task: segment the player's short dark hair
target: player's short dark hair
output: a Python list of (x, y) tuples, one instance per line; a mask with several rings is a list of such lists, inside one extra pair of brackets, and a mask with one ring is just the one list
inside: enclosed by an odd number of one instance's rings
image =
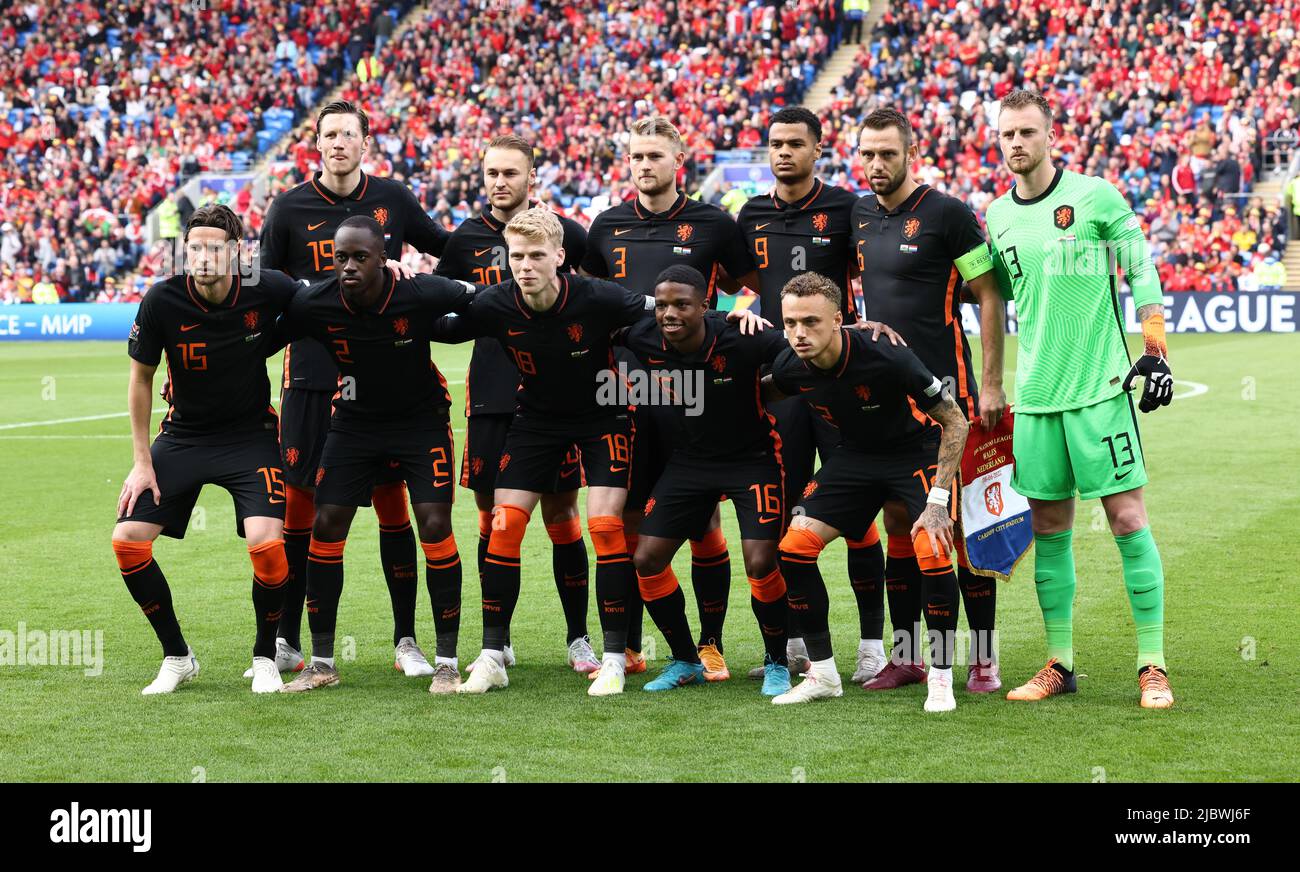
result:
[(500, 149), (515, 150), (525, 155), (527, 159), (529, 169), (534, 168), (535, 154), (532, 146), (528, 141), (517, 135), (508, 134), (495, 137), (489, 141), (484, 151), (484, 155), (490, 149)]
[(687, 264), (674, 264), (662, 270), (655, 279), (654, 286), (667, 282), (685, 285), (692, 288), (699, 296), (706, 297), (708, 290), (707, 281), (701, 272)]
[(1026, 108), (1030, 106), (1036, 106), (1044, 115), (1049, 126), (1053, 124), (1054, 114), (1051, 105), (1041, 93), (1035, 91), (1023, 89), (1016, 89), (1007, 94), (1000, 103), (1000, 110)]
[(346, 219), (339, 224), (338, 231), (347, 228), (359, 228), (368, 231), (382, 246), (384, 241), (384, 233), (381, 225), (373, 217), (366, 215), (355, 215)]
[(822, 138), (822, 125), (815, 113), (802, 106), (795, 106), (781, 109), (770, 118), (769, 129), (776, 124), (804, 124), (813, 136), (815, 142), (820, 142)]
[(785, 284), (781, 293), (782, 298), (787, 296), (806, 297), (819, 295), (828, 298), (833, 304), (837, 311), (841, 309), (842, 295), (840, 288), (831, 280), (816, 272), (806, 272), (795, 277)]
[(863, 121), (862, 128), (880, 131), (892, 127), (898, 129), (902, 136), (904, 151), (911, 146), (913, 131), (910, 122), (904, 114), (890, 107), (883, 107), (870, 112)]
[(318, 114), (316, 128), (319, 133), (321, 123), (325, 117), (335, 114), (350, 114), (357, 117), (363, 137), (369, 136), (370, 128), (368, 116), (362, 108), (348, 101), (342, 100), (336, 100), (325, 105)]
[(224, 230), (230, 241), (241, 241), (244, 234), (243, 222), (235, 212), (225, 205), (214, 203), (199, 208), (194, 211), (187, 223), (185, 233), (186, 240), (191, 230), (197, 227), (211, 227)]

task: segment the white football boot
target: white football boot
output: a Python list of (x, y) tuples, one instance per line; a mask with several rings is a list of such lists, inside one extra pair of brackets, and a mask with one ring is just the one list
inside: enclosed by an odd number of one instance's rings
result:
[[(278, 672), (301, 672), (305, 667), (305, 661), (301, 652), (290, 646), (283, 637), (276, 637), (276, 650), (274, 662)], [(254, 678), (254, 671), (251, 667), (244, 672), (243, 678)]]
[(432, 676), (434, 672), (434, 668), (428, 661), (423, 652), (412, 637), (403, 637), (396, 646), (394, 668), (403, 672), (408, 677)]
[(616, 695), (624, 692), (626, 677), (625, 656), (613, 655), (608, 655), (604, 659), (599, 670), (599, 674), (591, 683), (588, 690), (589, 695), (598, 697)]
[(509, 683), (507, 672), (503, 665), (488, 653), (483, 652), (471, 666), (468, 678), (456, 688), (456, 692), (462, 694), (483, 694), (494, 688), (506, 688)]
[(189, 648), (186, 656), (165, 656), (156, 679), (140, 691), (144, 695), (150, 695), (170, 693), (174, 692), (182, 683), (190, 681), (199, 674), (200, 666), (194, 655), (193, 649)]
[(815, 700), (839, 697), (843, 695), (842, 681), (835, 665), (834, 658), (821, 661), (813, 661), (804, 675), (804, 680), (785, 693), (772, 698), (773, 704), (782, 705), (811, 702)]
[(284, 684), (275, 661), (270, 658), (260, 657), (255, 657), (251, 668), (252, 676), (252, 693), (278, 693)]
[(955, 710), (956, 705), (952, 687), (952, 669), (941, 669), (931, 666), (928, 672), (927, 682), (928, 694), (924, 706), (925, 712), (945, 712)]

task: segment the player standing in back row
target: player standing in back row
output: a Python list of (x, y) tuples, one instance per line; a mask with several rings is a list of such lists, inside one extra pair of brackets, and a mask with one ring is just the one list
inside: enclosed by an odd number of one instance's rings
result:
[[(847, 189), (829, 185), (815, 175), (815, 165), (821, 154), (822, 126), (816, 115), (803, 107), (790, 107), (773, 114), (768, 131), (768, 158), (776, 183), (771, 193), (753, 197), (743, 206), (738, 219), (754, 260), (761, 315), (775, 323), (780, 319), (782, 289), (795, 277), (812, 271), (832, 281), (840, 291), (842, 321), (850, 327), (860, 320), (850, 284), (857, 262), (853, 254), (851, 214), (858, 198)], [(883, 636), (884, 557), (875, 523), (869, 524), (863, 538), (846, 540), (848, 577), (858, 605), (860, 641), (853, 681), (859, 684), (873, 679), (884, 665)], [(776, 419), (786, 471), (787, 510), (793, 507), (812, 477), (818, 454), (824, 464), (840, 441), (840, 433), (796, 397), (773, 402), (768, 410)], [(807, 671), (807, 649), (792, 611), (787, 655), (792, 672)], [(750, 678), (762, 678), (763, 667), (750, 671)]]
[[(1118, 190), (1106, 180), (1066, 171), (1047, 158), (1056, 136), (1051, 106), (1040, 94), (1019, 90), (1004, 97), (998, 121), (1000, 148), (1017, 184), (988, 208), (987, 223), (1000, 279), (1014, 296), (1019, 329), (1017, 362), (1014, 489), (1029, 499), (1035, 543), (1035, 587), (1044, 618), (1050, 660), (1027, 684), (1010, 691), (1008, 699), (1033, 701), (1076, 690), (1072, 640), (1072, 606), (1076, 587), (1072, 540), (1076, 490), (1083, 499), (1100, 498), (1121, 555), (1124, 580), (1137, 629), (1140, 703), (1143, 708), (1167, 708), (1173, 705), (1163, 651), (1163, 569), (1145, 510), (1142, 487), (1148, 482), (1132, 399), (1126, 393), (1138, 375), (1145, 377), (1140, 409), (1145, 413), (1171, 402), (1173, 381), (1167, 361), (1162, 293), (1138, 218)], [(1125, 271), (1144, 336), (1144, 355), (1130, 366), (1111, 255)]]
[[(350, 216), (370, 216), (383, 227), (385, 252), (390, 261), (400, 260), (403, 244), (409, 243), (422, 252), (440, 256), (449, 234), (427, 215), (408, 187), (394, 180), (366, 175), (359, 166), (371, 143), (367, 113), (350, 103), (338, 100), (323, 107), (317, 119), (317, 145), (323, 165), (312, 179), (276, 197), (267, 213), (261, 239), (260, 257), (263, 270), (279, 269), (309, 284), (335, 275), (334, 238), (339, 225)], [(302, 669), (300, 632), (306, 584), (307, 555), (312, 524), (315, 477), (330, 422), (331, 403), (338, 386), (338, 369), (328, 353), (312, 338), (292, 343), (284, 353), (280, 439), (287, 493), (285, 536), (290, 573), (277, 643), (277, 664), (282, 671)], [(432, 675), (433, 669), (415, 642), (415, 615), (418, 584), (415, 546), (400, 469), (379, 477), (371, 497), (380, 524), (380, 555), (394, 614), (395, 665), (409, 676)]]
[[(481, 159), (488, 207), (483, 213), (460, 224), (450, 237), (436, 270), (436, 274), (489, 286), (503, 282), (510, 274), (504, 230), (510, 219), (529, 207), (529, 195), (536, 182), (533, 147), (519, 136), (505, 135), (490, 140)], [(495, 338), (484, 336), (476, 339), (466, 379), (466, 439), (459, 484), (473, 491), (478, 512), (479, 529), (477, 566), (482, 579), (490, 535), (497, 473), (508, 430), (516, 409), (519, 374), (513, 361)], [(587, 633), (588, 589), (588, 561), (577, 504), (577, 493), (582, 481), (576, 449), (570, 452), (558, 469), (554, 488), (542, 494), (540, 504), (543, 523), (553, 544), (553, 572), (566, 623), (567, 661), (576, 671), (588, 673), (600, 668)], [(574, 273), (584, 254), (586, 231), (573, 220), (557, 215), (562, 226), (565, 260), (559, 272)], [(502, 655), (506, 666), (515, 665), (514, 651), (508, 640)]]
[[(987, 428), (995, 425), (1007, 407), (1002, 385), (1005, 308), (998, 290), (989, 249), (977, 219), (964, 203), (917, 182), (910, 170), (919, 155), (908, 118), (887, 107), (868, 114), (860, 134), (857, 148), (873, 192), (859, 199), (853, 211), (853, 239), (863, 279), (863, 302), (869, 317), (894, 325), (926, 367), (940, 378), (969, 421), (981, 418)], [(910, 534), (911, 524), (903, 504), (888, 501), (884, 514), (890, 549), (886, 575), (895, 647), (887, 665), (883, 663), (883, 650), (868, 652), (885, 667), (863, 686), (869, 690), (889, 690), (926, 680), (921, 661), (919, 624), (922, 610), (922, 580)], [(993, 692), (1001, 687), (995, 655), (995, 581), (975, 574), (970, 568), (960, 530), (955, 539), (958, 566), (957, 577), (971, 633), (966, 689), (971, 692)], [(964, 279), (980, 307), (982, 354), (981, 390), (977, 389), (969, 346), (962, 328), (960, 287)]]
[[(588, 275), (609, 279), (642, 294), (653, 295), (656, 279), (665, 268), (679, 264), (693, 267), (706, 277), (708, 306), (715, 309), (718, 289), (735, 290), (752, 277), (752, 265), (739, 226), (726, 212), (691, 199), (678, 190), (677, 179), (687, 158), (679, 130), (664, 116), (654, 116), (635, 121), (630, 132), (627, 161), (638, 195), (600, 214), (591, 225), (581, 270)], [(707, 529), (699, 530), (691, 540), (692, 576), (701, 622), (699, 646), (708, 681), (729, 678), (721, 644), (731, 573), (727, 544), (719, 527), (720, 515), (715, 511)], [(624, 517), (627, 546), (635, 554), (639, 523), (648, 498), (672, 448), (664, 444), (654, 409), (634, 409), (635, 440), (634, 461)], [(635, 588), (629, 597), (628, 673), (645, 671), (644, 658), (640, 655), (643, 605)], [(621, 360), (632, 370), (641, 366), (634, 357), (620, 348)]]

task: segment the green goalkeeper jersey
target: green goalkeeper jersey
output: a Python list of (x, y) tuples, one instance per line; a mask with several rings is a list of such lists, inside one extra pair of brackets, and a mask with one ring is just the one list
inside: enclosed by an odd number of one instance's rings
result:
[(1107, 180), (1058, 169), (1052, 183), (1040, 196), (1028, 201), (1017, 196), (1014, 187), (991, 204), (986, 215), (989, 242), (995, 254), (995, 267), (1003, 295), (1014, 300), (1018, 327), (1015, 404), (1017, 412), (1050, 413), (1090, 406), (1119, 394), (1130, 364), (1118, 299), (1117, 262), (1131, 286), (1136, 306), (1162, 302), (1161, 290), (1138, 219), (1119, 191)]

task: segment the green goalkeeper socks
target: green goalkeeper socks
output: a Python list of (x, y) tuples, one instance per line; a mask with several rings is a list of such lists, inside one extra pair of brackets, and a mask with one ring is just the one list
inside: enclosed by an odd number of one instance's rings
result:
[(1138, 641), (1137, 665), (1139, 670), (1149, 664), (1165, 669), (1163, 646), (1163, 607), (1164, 579), (1161, 559), (1149, 527), (1115, 538), (1121, 555), (1124, 580), (1136, 626)]
[(1035, 535), (1035, 565), (1034, 574), (1038, 601), (1043, 614), (1049, 657), (1057, 660), (1063, 668), (1073, 672), (1072, 627), (1072, 609), (1076, 583), (1074, 559), (1072, 549), (1072, 530), (1068, 530), (1055, 534)]

